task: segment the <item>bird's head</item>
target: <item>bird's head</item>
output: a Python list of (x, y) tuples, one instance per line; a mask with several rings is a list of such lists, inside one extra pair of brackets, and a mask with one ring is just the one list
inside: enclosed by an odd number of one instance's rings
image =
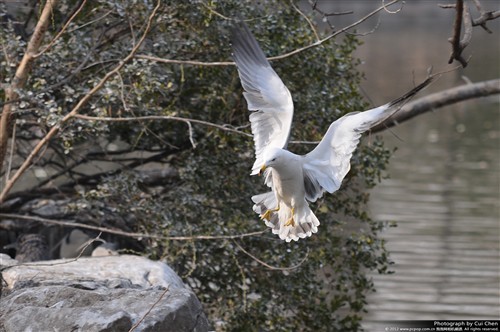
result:
[(285, 150), (278, 148), (270, 148), (265, 152), (264, 157), (264, 163), (261, 167), (258, 175), (262, 175), (264, 171), (268, 168), (270, 168), (278, 166), (282, 163), (284, 158), (283, 157), (285, 153)]

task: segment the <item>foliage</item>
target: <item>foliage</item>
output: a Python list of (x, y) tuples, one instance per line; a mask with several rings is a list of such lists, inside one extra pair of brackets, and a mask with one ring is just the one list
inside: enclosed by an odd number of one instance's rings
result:
[[(253, 160), (253, 142), (249, 136), (192, 123), (192, 133), (184, 122), (172, 121), (105, 122), (76, 119), (67, 124), (35, 166), (44, 168), (49, 175), (28, 188), (33, 198), (64, 191), (69, 202), (64, 217), (74, 217), (85, 222), (158, 235), (173, 236), (238, 234), (266, 230), (252, 210), (250, 196), (267, 190), (260, 179), (248, 176)], [(358, 331), (366, 295), (374, 287), (366, 272), (373, 270), (386, 271), (388, 261), (383, 242), (377, 237), (382, 225), (370, 219), (364, 209), (368, 199), (367, 189), (375, 185), (384, 170), (389, 154), (380, 140), (376, 139), (355, 153), (351, 172), (338, 193), (324, 196), (313, 208), (321, 222), (318, 235), (295, 243), (285, 243), (270, 233), (237, 239), (179, 241), (143, 239), (139, 243), (144, 255), (168, 262), (196, 292), (217, 330), (309, 330)], [(86, 6), (52, 48), (36, 61), (26, 88), (19, 92), (22, 99), (16, 106), (17, 162), (26, 156), (30, 147), (53, 126), (129, 51), (140, 35), (154, 2), (114, 0), (93, 2)], [(94, 96), (81, 113), (86, 115), (124, 117), (162, 115), (191, 118), (236, 128), (248, 133), (248, 114), (236, 70), (233, 66), (196, 66), (161, 63), (135, 57)], [(250, 1), (191, 1), (164, 2), (140, 53), (170, 59), (208, 61), (230, 61), (229, 21), (220, 16), (253, 18), (249, 25), (268, 55), (277, 55), (315, 41), (308, 24), (287, 2), (265, 1), (256, 6)], [(352, 36), (337, 40), (273, 63), (275, 69), (292, 92), (296, 108), (292, 140), (319, 140), (333, 120), (348, 112), (363, 110), (365, 105), (356, 88), (362, 76), (356, 70), (357, 60), (351, 57), (358, 41)], [(1, 80), (8, 84), (27, 42), (9, 26), (0, 32), (0, 40), (9, 59), (3, 61), (0, 71)], [(76, 1), (65, 0), (54, 14), (50, 34), (55, 35), (67, 18)], [(145, 181), (144, 173), (150, 170), (173, 169), (158, 183)], [(311, 149), (311, 145), (295, 143), (289, 147), (295, 152), (303, 153)], [(288, 269), (268, 269), (245, 252), (274, 267), (293, 267)], [(19, 191), (10, 197), (25, 197), (26, 192)]]

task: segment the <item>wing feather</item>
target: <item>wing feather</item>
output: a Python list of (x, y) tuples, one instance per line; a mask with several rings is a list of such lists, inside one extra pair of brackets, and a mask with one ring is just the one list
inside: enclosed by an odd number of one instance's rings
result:
[(264, 163), (263, 156), (268, 147), (286, 148), (288, 142), (293, 114), (293, 102), (289, 91), (272, 68), (254, 37), (244, 22), (234, 26), (232, 36), (233, 57), (236, 63), (248, 108), (252, 112), (250, 116), (251, 127), (254, 138), (256, 159), (252, 169), (252, 175), (257, 174)]
[(304, 156), (303, 165), (304, 183), (306, 194), (306, 199), (313, 202), (320, 198), (325, 191), (332, 193), (339, 189), (344, 178), (350, 169), (350, 160), (354, 151), (358, 145), (362, 134), (366, 131), (385, 120), (399, 110), (408, 100), (434, 80), (436, 76), (430, 76), (428, 79), (401, 97), (389, 103), (376, 108), (361, 112), (356, 112), (350, 113), (344, 116), (332, 123), (322, 140), (313, 151)]

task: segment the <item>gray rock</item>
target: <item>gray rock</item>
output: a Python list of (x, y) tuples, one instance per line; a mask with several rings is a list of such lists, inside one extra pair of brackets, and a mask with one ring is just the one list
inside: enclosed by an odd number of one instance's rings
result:
[(119, 255), (118, 251), (118, 244), (110, 242), (105, 242), (98, 246), (92, 251), (91, 256), (95, 257), (102, 256), (108, 256)]
[[(13, 266), (1, 272), (7, 285), (3, 290), (3, 295), (0, 299), (0, 332), (20, 331), (129, 331), (134, 325), (138, 324), (134, 331), (208, 331), (208, 321), (196, 296), (166, 264), (137, 256), (124, 255), (88, 258), (81, 258), (77, 260), (54, 260)], [(0, 254), (0, 265), (12, 265), (13, 261)]]
[(40, 234), (21, 234), (15, 243), (4, 247), (4, 248), (11, 247), (16, 248), (16, 254), (15, 259), (19, 262), (31, 262), (45, 260), (49, 260), (49, 252), (47, 244), (44, 236)]

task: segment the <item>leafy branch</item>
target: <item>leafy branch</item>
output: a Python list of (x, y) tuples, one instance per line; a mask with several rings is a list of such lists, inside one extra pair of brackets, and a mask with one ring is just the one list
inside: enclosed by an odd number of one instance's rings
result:
[[(15, 183), (31, 164), (35, 157), (41, 152), (44, 147), (60, 130), (63, 124), (75, 117), (83, 106), (87, 103), (94, 94), (102, 88), (107, 81), (121, 70), (126, 63), (132, 59), (147, 36), (153, 20), (160, 6), (161, 2), (159, 0), (148, 18), (147, 24), (141, 37), (137, 43), (126, 57), (121, 61), (110, 71), (84, 96), (80, 100), (73, 109), (56, 124), (49, 131), (32, 150), (32, 151), (12, 177), (6, 181), (5, 187), (3, 189), (0, 194), (0, 202), (3, 202)], [(47, 9), (46, 20), (48, 21), (50, 10), (52, 10), (52, 6)], [(47, 1), (46, 8), (49, 4), (53, 4), (52, 1)], [(27, 54), (30, 54), (29, 49), (31, 48), (28, 46)], [(48, 22), (43, 24), (46, 29)], [(10, 107), (11, 104), (8, 104), (3, 107)], [(27, 73), (25, 73), (25, 80), (27, 77)], [(31, 59), (31, 55), (27, 57)], [(4, 113), (3, 120), (6, 114)]]

